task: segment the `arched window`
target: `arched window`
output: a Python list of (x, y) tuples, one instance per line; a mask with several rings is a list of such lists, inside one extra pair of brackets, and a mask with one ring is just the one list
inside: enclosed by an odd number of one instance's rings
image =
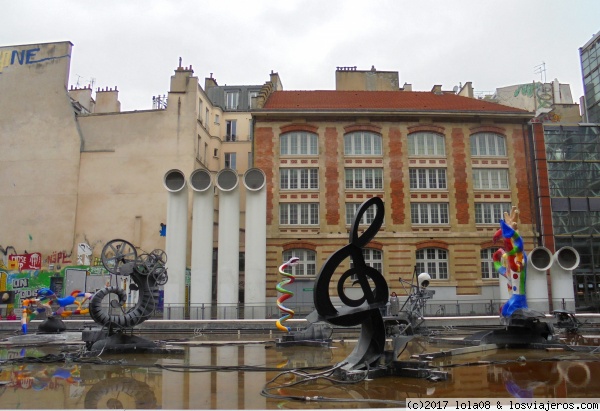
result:
[(505, 137), (499, 134), (486, 132), (472, 134), (470, 138), (471, 152), (471, 156), (506, 156), (506, 141)]
[(445, 142), (445, 137), (441, 134), (430, 132), (418, 132), (410, 134), (408, 137), (409, 149), (409, 155), (414, 156), (439, 156), (446, 157)]
[(481, 266), (481, 279), (497, 279), (499, 276), (498, 272), (494, 268), (493, 261), (492, 257), (497, 249), (495, 248), (487, 248), (481, 250), (480, 254)]
[(362, 131), (358, 131), (344, 135), (344, 154), (347, 155), (376, 156), (382, 155), (382, 139), (380, 135), (370, 132)]
[(288, 267), (285, 272), (295, 275), (306, 275), (311, 276), (316, 275), (316, 252), (312, 250), (306, 249), (291, 249), (283, 252), (283, 262), (287, 262), (293, 257), (298, 257), (300, 260), (298, 264), (294, 266)]
[(318, 155), (318, 136), (312, 133), (302, 131), (298, 132), (292, 132), (280, 135), (280, 155)]
[(449, 277), (448, 262), (448, 251), (443, 249), (435, 248), (425, 248), (416, 251), (416, 267), (418, 273), (426, 272), (430, 275), (432, 279), (443, 280), (447, 280)]

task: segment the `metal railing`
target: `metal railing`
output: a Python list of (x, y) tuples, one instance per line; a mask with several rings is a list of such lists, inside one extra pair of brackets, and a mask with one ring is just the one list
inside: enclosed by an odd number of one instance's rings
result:
[[(183, 304), (166, 304), (162, 309), (155, 312), (151, 318), (158, 319), (191, 319), (204, 320), (227, 319), (278, 319), (284, 316), (274, 303), (269, 305), (219, 304), (203, 304), (187, 306)], [(437, 300), (433, 299), (426, 304), (423, 313), (425, 317), (474, 316), (492, 316), (499, 315), (502, 305), (507, 301), (503, 300)], [(290, 304), (289, 308), (294, 310), (294, 319), (306, 318), (314, 309), (314, 304), (306, 304), (294, 305)], [(528, 300), (529, 307), (546, 314), (550, 313), (548, 300)], [(552, 309), (569, 309), (570, 303), (563, 299), (558, 307)], [(381, 310), (384, 315), (388, 315), (389, 309)]]
[[(219, 319), (240, 320), (280, 319), (283, 315), (274, 302), (263, 305), (225, 304), (166, 304), (152, 313), (149, 319), (180, 320), (215, 320)], [(424, 308), (423, 315), (427, 317), (474, 316), (492, 316), (499, 315), (502, 305), (507, 301), (503, 300), (437, 300), (433, 299), (428, 301)], [(304, 319), (315, 309), (313, 303), (303, 304), (290, 304), (289, 308), (294, 310), (294, 319)], [(539, 301), (527, 299), (530, 308), (547, 314), (550, 313), (548, 300)], [(552, 309), (568, 309), (574, 302), (562, 300), (558, 307)], [(106, 305), (105, 310), (121, 310), (125, 312), (136, 303), (120, 308), (110, 308)], [(382, 310), (383, 315), (390, 315), (389, 304), (387, 308)], [(36, 319), (42, 319), (46, 317), (42, 312)], [(20, 310), (15, 310), (16, 315), (20, 317)], [(404, 302), (401, 298), (400, 305)]]

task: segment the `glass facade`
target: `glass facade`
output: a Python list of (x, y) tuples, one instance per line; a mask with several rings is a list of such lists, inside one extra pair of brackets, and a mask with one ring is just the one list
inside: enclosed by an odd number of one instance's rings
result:
[(600, 31), (587, 43), (579, 49), (581, 62), (585, 99), (587, 111), (587, 121), (591, 123), (600, 123)]
[(575, 271), (575, 285), (577, 310), (581, 310), (587, 307), (600, 308), (600, 127), (592, 126), (544, 126), (545, 143), (552, 210), (552, 218), (556, 250), (566, 246), (575, 248), (580, 256), (580, 265)]

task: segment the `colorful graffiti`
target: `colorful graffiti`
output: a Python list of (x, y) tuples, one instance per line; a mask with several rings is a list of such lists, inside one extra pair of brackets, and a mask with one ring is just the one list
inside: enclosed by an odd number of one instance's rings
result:
[(69, 53), (62, 56), (42, 58), (38, 60), (37, 55), (41, 48), (37, 47), (21, 50), (12, 50), (0, 51), (0, 74), (7, 66), (18, 65), (26, 65), (39, 63), (47, 61), (70, 57)]
[(8, 263), (9, 269), (28, 270), (37, 270), (41, 269), (42, 265), (42, 258), (41, 254), (36, 252), (37, 253), (19, 254), (12, 254), (8, 256)]
[(522, 84), (516, 89), (514, 93), (514, 97), (516, 97), (520, 94), (526, 97), (535, 98), (536, 102), (535, 110), (542, 108), (551, 108), (553, 104), (553, 93), (552, 84), (547, 83), (543, 83), (537, 82), (538, 83)]
[(52, 264), (70, 264), (73, 262), (70, 260), (71, 254), (68, 254), (64, 251), (53, 251), (47, 258), (47, 262), (49, 265)]

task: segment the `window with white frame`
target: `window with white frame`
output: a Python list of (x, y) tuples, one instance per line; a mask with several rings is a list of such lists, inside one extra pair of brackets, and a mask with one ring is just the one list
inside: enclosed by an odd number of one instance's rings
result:
[(503, 212), (511, 212), (511, 203), (475, 203), (475, 220), (476, 224), (498, 224), (503, 218)]
[(300, 259), (297, 265), (289, 266), (283, 271), (287, 273), (295, 275), (303, 275), (312, 276), (316, 275), (316, 252), (312, 250), (306, 249), (291, 249), (283, 252), (283, 261), (285, 262), (289, 261), (293, 257), (297, 257)]
[(319, 188), (318, 168), (280, 168), (280, 190), (314, 190)]
[(382, 155), (382, 137), (378, 134), (360, 131), (347, 134), (344, 137), (344, 155), (378, 156)]
[(445, 168), (410, 168), (409, 173), (410, 189), (447, 189), (446, 170)]
[(205, 110), (205, 127), (209, 128), (209, 110), (207, 107)]
[[(381, 250), (370, 248), (363, 248), (362, 253), (364, 260), (367, 266), (371, 267), (377, 270), (383, 274), (383, 253)], [(351, 276), (351, 280), (357, 280), (358, 276), (355, 274)], [(350, 267), (352, 268), (354, 267), (354, 263), (351, 259), (350, 263)]]
[(235, 120), (226, 120), (226, 141), (237, 141), (237, 121)]
[(449, 224), (449, 218), (448, 203), (411, 203), (411, 220), (412, 224)]
[[(358, 210), (362, 203), (346, 203), (346, 225), (352, 225), (355, 216)], [(377, 209), (375, 205), (371, 205), (366, 211), (363, 215), (359, 224), (362, 225), (368, 225), (372, 224), (376, 214)]]
[(319, 225), (319, 203), (280, 203), (280, 225)]
[(418, 273), (427, 272), (431, 277), (431, 279), (438, 280), (446, 280), (449, 278), (448, 263), (448, 251), (443, 249), (435, 248), (424, 248), (416, 251), (416, 269)]
[(225, 168), (230, 168), (235, 170), (236, 168), (236, 153), (225, 153), (225, 158), (224, 156), (225, 164)]
[(480, 253), (481, 269), (481, 275), (482, 279), (497, 279), (499, 276), (498, 272), (494, 268), (493, 255), (497, 249), (488, 248), (486, 249), (482, 249)]
[(506, 156), (506, 140), (504, 136), (494, 133), (477, 133), (470, 136), (471, 154), (473, 156)]
[(280, 136), (280, 155), (318, 155), (318, 137), (316, 134), (305, 132), (290, 132), (292, 133), (287, 133)]
[(383, 168), (345, 168), (345, 185), (346, 189), (383, 189)]
[(409, 147), (409, 155), (414, 156), (446, 156), (445, 143), (445, 137), (441, 134), (430, 132), (417, 132), (415, 133), (409, 134), (408, 139)]
[(214, 121), (215, 124), (220, 124), (220, 116), (217, 114), (215, 114)]
[(477, 169), (476, 167), (473, 171), (473, 184), (475, 189), (490, 190), (509, 190), (508, 169), (493, 169), (483, 168)]
[(236, 110), (238, 109), (239, 97), (239, 92), (237, 91), (232, 91), (230, 92), (226, 92), (226, 109), (229, 110)]

